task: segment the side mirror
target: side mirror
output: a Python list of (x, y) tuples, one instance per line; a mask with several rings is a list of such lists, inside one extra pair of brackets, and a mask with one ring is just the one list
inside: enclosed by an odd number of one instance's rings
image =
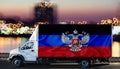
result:
[(18, 44), (18, 45), (20, 49), (20, 44)]
[(20, 46), (20, 42), (18, 45)]
[(20, 46), (18, 48), (20, 51)]

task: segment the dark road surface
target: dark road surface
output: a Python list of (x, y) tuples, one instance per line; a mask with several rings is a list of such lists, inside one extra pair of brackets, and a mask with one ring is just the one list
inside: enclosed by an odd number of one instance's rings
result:
[[(18, 67), (20, 68), (16, 67), (10, 63), (9, 63), (5, 60), (0, 60), (0, 69), (85, 69), (87, 68), (81, 68), (78, 64), (72, 63), (74, 64), (64, 64), (66, 65), (62, 64), (61, 65), (59, 64), (55, 64), (55, 63), (51, 65), (47, 65), (33, 64), (26, 64), (22, 67)], [(120, 64), (108, 64), (110, 65), (106, 64), (96, 64), (94, 66), (93, 64), (92, 66), (86, 69), (118, 69), (120, 68)]]

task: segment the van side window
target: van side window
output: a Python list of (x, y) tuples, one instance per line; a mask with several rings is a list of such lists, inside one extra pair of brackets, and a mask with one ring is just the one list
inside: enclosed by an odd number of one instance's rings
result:
[(22, 50), (32, 49), (34, 45), (34, 42), (28, 42), (30, 43), (26, 43), (21, 49)]

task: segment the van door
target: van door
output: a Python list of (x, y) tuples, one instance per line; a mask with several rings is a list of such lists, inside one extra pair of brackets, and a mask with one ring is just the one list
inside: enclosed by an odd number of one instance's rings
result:
[(30, 41), (28, 42), (22, 46), (20, 50), (21, 50), (21, 54), (24, 55), (25, 61), (36, 61), (37, 54), (36, 43), (35, 41)]

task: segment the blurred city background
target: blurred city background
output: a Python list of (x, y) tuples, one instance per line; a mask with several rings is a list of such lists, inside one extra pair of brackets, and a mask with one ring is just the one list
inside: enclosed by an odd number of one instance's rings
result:
[(112, 56), (115, 57), (120, 57), (120, 0), (28, 0), (0, 0), (0, 53), (9, 53), (10, 51), (11, 50), (18, 47), (19, 45), (24, 43), (28, 40), (30, 36), (33, 32), (38, 24), (99, 24), (97, 25), (104, 24), (112, 24), (113, 26), (112, 30), (113, 32), (112, 34), (113, 36)]

